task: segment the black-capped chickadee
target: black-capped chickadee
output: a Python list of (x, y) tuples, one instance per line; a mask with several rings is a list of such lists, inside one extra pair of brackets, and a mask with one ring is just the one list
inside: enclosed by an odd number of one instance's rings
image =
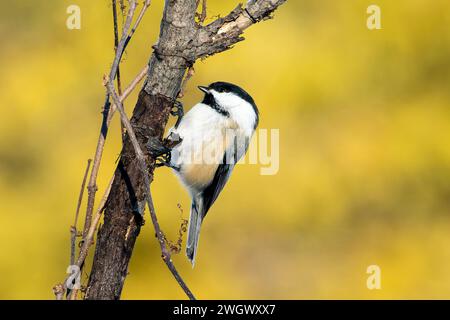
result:
[(178, 120), (174, 127), (169, 130), (169, 139), (180, 141), (168, 153), (169, 157), (163, 164), (172, 168), (190, 194), (192, 201), (189, 223), (186, 250), (187, 257), (194, 266), (202, 221), (229, 179), (236, 163), (245, 155), (250, 140), (258, 124), (259, 116), (257, 107), (252, 97), (241, 88), (233, 84), (224, 82), (215, 82), (206, 87), (199, 85), (199, 89), (205, 93), (203, 101), (197, 104), (183, 116), (181, 105), (177, 105), (177, 111), (173, 113), (179, 116)]

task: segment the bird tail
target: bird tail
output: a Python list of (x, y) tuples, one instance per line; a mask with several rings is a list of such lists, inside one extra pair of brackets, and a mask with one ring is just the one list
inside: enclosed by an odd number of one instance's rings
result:
[(200, 232), (201, 225), (203, 217), (203, 200), (201, 196), (193, 197), (190, 215), (188, 231), (186, 250), (186, 254), (192, 265), (194, 267)]

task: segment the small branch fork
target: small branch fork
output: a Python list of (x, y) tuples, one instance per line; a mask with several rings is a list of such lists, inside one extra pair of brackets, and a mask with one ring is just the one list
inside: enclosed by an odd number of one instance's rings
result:
[(226, 16), (217, 18), (216, 20), (204, 26), (201, 25), (204, 21), (206, 17), (206, 1), (202, 0), (202, 13), (198, 16), (200, 25), (197, 29), (195, 34), (185, 47), (177, 48), (172, 52), (165, 52), (161, 55), (182, 57), (187, 61), (192, 63), (199, 59), (201, 59), (229, 49), (235, 44), (243, 40), (242, 33), (250, 26), (264, 20), (271, 19), (274, 11), (287, 0), (250, 0), (244, 8), (241, 3)]
[[(249, 0), (245, 8), (240, 4), (225, 17), (217, 19), (211, 23), (203, 26), (206, 16), (206, 0), (202, 0), (202, 9), (200, 14), (195, 14), (201, 0), (188, 0), (166, 1), (159, 40), (148, 66), (144, 67), (122, 94), (119, 66), (124, 52), (150, 4), (150, 0), (145, 0), (141, 9), (133, 25), (132, 25), (137, 6), (137, 0), (128, 0), (128, 11), (123, 26), (120, 41), (118, 35), (116, 0), (112, 0), (115, 35), (115, 56), (109, 74), (103, 82), (107, 89), (103, 111), (103, 121), (89, 177), (87, 206), (80, 251), (76, 264), (81, 270), (87, 256), (108, 198), (117, 188), (113, 177), (109, 183), (93, 218), (94, 205), (97, 188), (97, 178), (108, 131), (114, 112), (118, 110), (127, 135), (137, 160), (138, 172), (142, 177), (143, 193), (152, 221), (160, 247), (163, 260), (180, 286), (190, 299), (196, 299), (173, 264), (170, 250), (167, 246), (165, 237), (158, 222), (150, 189), (151, 176), (142, 150), (130, 121), (125, 113), (123, 102), (147, 73), (148, 77), (144, 87), (141, 91), (140, 98), (162, 96), (167, 101), (174, 101), (177, 96), (182, 97), (188, 80), (194, 75), (193, 65), (195, 61), (229, 49), (237, 42), (244, 40), (241, 36), (245, 29), (257, 22), (271, 18), (272, 13), (287, 0)], [(83, 192), (80, 192), (74, 226), (71, 230), (71, 263), (75, 262), (75, 239), (77, 235), (76, 225)], [(54, 288), (56, 299), (64, 299), (64, 293), (68, 291), (67, 280), (62, 284), (57, 284)], [(163, 129), (167, 121), (163, 115), (168, 106), (163, 106), (155, 115)], [(163, 83), (158, 76), (170, 70), (171, 78), (162, 76), (167, 82)], [(121, 286), (116, 286), (114, 279), (114, 288), (120, 288), (117, 295), (104, 295), (110, 298), (120, 297)], [(77, 290), (72, 290), (68, 298), (76, 300)], [(82, 189), (85, 185), (90, 165), (90, 161), (83, 180)], [(125, 7), (123, 0), (118, 0), (123, 13)], [(113, 85), (116, 78), (118, 82), (118, 93)], [(127, 267), (129, 257), (125, 257), (124, 266)], [(117, 281), (123, 284), (125, 276)], [(104, 280), (98, 284), (106, 285)], [(176, 70), (185, 70), (181, 74)], [(139, 122), (134, 125), (139, 129)], [(137, 237), (138, 232), (132, 236)], [(113, 266), (110, 262), (107, 266)], [(198, 21), (194, 22), (196, 16)]]

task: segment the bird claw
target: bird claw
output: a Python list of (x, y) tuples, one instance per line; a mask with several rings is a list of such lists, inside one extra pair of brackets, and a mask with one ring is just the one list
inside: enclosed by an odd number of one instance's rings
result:
[(172, 116), (183, 116), (184, 114), (184, 109), (183, 105), (180, 101), (176, 100), (175, 100), (170, 112)]
[(156, 168), (165, 166), (175, 170), (176, 171), (180, 171), (180, 168), (175, 166), (171, 164), (171, 154), (169, 151), (169, 153), (161, 155), (160, 156), (156, 158), (155, 165)]
[(177, 122), (176, 120), (175, 128), (177, 128), (182, 119), (184, 115), (184, 109), (183, 104), (179, 101), (175, 100), (173, 105), (170, 111), (170, 114), (177, 117)]
[(155, 159), (155, 165), (156, 167), (160, 167), (164, 166), (171, 167), (170, 163), (171, 157), (171, 153), (169, 152), (164, 154), (163, 154), (159, 156)]
[(153, 158), (156, 158), (164, 154), (170, 153), (171, 149), (165, 146), (162, 141), (156, 137), (151, 136), (148, 140), (146, 146), (149, 153)]

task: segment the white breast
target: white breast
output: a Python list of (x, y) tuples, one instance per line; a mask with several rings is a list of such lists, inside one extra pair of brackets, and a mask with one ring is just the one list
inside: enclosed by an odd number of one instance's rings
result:
[[(241, 128), (241, 125), (231, 117), (224, 116), (205, 104), (199, 103), (192, 108), (182, 119), (178, 127), (170, 129), (170, 131), (178, 134), (183, 141), (173, 148), (171, 155), (171, 164), (181, 169), (177, 174), (181, 180), (188, 188), (192, 193), (201, 192), (213, 179), (218, 166), (223, 160), (225, 152), (233, 147), (232, 143), (234, 142), (236, 136), (242, 140), (247, 135), (252, 135), (253, 127), (250, 133), (246, 128)], [(238, 153), (238, 158), (242, 157), (245, 151)]]

